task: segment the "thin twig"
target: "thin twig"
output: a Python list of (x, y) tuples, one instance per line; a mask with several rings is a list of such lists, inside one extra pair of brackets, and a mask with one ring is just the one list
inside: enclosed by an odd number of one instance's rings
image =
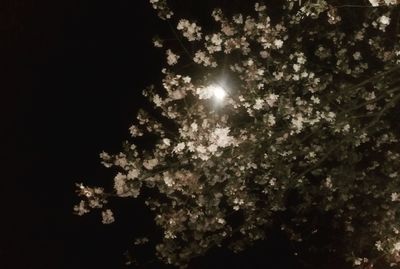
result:
[(170, 29), (175, 37), (178, 41), (180, 45), (189, 58), (191, 59), (193, 58), (191, 54), (187, 49), (183, 43), (180, 37), (177, 33), (172, 25), (169, 21), (167, 21), (170, 28)]
[(352, 7), (357, 8), (375, 8), (374, 6), (370, 5), (341, 5), (339, 6), (333, 6), (336, 8), (340, 8), (349, 7), (354, 8)]

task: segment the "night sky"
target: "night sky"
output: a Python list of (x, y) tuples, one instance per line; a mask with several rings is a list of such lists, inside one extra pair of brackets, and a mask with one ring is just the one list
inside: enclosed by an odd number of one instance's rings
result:
[[(124, 268), (124, 252), (131, 247), (135, 237), (149, 233), (156, 236), (158, 231), (152, 223), (152, 216), (142, 205), (143, 200), (116, 200), (110, 204), (115, 208), (116, 223), (103, 226), (99, 210), (80, 218), (73, 214), (72, 207), (79, 201), (75, 194), (75, 181), (91, 185), (112, 186), (113, 171), (102, 166), (98, 156), (101, 151), (119, 152), (122, 141), (130, 138), (128, 130), (138, 108), (144, 105), (140, 94), (144, 87), (160, 80), (160, 71), (163, 65), (162, 52), (152, 47), (152, 38), (155, 34), (171, 36), (168, 26), (157, 17), (147, 0), (81, 1), (73, 0), (51, 1), (17, 0), (5, 5), (1, 10), (2, 53), (3, 75), (1, 91), (2, 126), (1, 131), (3, 171), (0, 182), (1, 220), (0, 269), (50, 269), (64, 268), (73, 269)], [(207, 257), (196, 259), (189, 268), (303, 268), (296, 264), (289, 246), (277, 233), (273, 233), (268, 243), (260, 243), (237, 257), (223, 250), (213, 250)], [(223, 5), (237, 5), (240, 1), (181, 1), (174, 1), (179, 9), (187, 11), (187, 18), (193, 18), (196, 14), (207, 19), (212, 2), (217, 2)], [(165, 268), (156, 263), (148, 263), (139, 268)], [(150, 251), (144, 251), (143, 257), (150, 256)]]

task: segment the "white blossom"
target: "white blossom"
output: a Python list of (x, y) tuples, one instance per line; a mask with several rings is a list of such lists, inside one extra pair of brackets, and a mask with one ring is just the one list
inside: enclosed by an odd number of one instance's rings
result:
[(170, 187), (174, 185), (174, 182), (172, 178), (166, 173), (164, 173), (164, 178), (163, 178), (166, 185)]
[(269, 94), (266, 98), (266, 100), (265, 100), (270, 107), (274, 106), (274, 105), (278, 99), (279, 97), (279, 95), (273, 94)]
[(114, 218), (113, 213), (110, 209), (108, 209), (102, 212), (102, 223), (105, 224), (109, 224), (114, 222)]
[(382, 242), (379, 240), (375, 242), (375, 246), (378, 251), (383, 251)]
[(279, 39), (278, 39), (274, 41), (274, 45), (277, 46), (275, 47), (279, 49), (280, 48), (283, 46), (283, 41)]
[(357, 266), (362, 264), (363, 260), (362, 258), (355, 258), (353, 262), (353, 264)]
[(379, 18), (379, 22), (384, 25), (389, 25), (390, 23), (390, 18), (384, 15)]
[(199, 99), (209, 99), (213, 96), (214, 92), (213, 93), (213, 88), (211, 85), (206, 87), (197, 88), (196, 93), (197, 94), (199, 95)]
[(163, 141), (164, 145), (169, 146), (171, 145), (171, 140), (167, 138), (164, 138)]
[(155, 157), (154, 159), (145, 160), (143, 163), (143, 165), (147, 170), (151, 170), (156, 166), (158, 165), (158, 161)]
[(193, 132), (197, 132), (198, 130), (198, 124), (194, 122), (191, 124), (191, 130), (192, 128)]
[(174, 146), (173, 152), (178, 153), (182, 151), (185, 147), (185, 143), (183, 142), (178, 143), (175, 147)]
[(276, 124), (276, 119), (274, 115), (270, 114), (269, 113), (267, 121), (268, 125), (272, 127), (273, 126)]
[(143, 133), (136, 125), (132, 125), (129, 129), (130, 133), (131, 133), (132, 137), (136, 137), (144, 135), (143, 134)]
[(393, 248), (392, 251), (395, 252), (395, 251), (398, 252), (400, 251), (400, 241), (398, 242), (397, 242), (393, 244)]
[(356, 60), (361, 60), (362, 56), (361, 58), (361, 53), (358, 51), (353, 54), (353, 58)]
[(205, 51), (200, 50), (196, 52), (194, 57), (193, 59), (195, 63), (201, 64), (205, 66), (210, 66), (215, 67), (217, 65), (216, 62), (213, 61), (210, 56), (207, 55)]
[(167, 57), (167, 62), (169, 65), (173, 65), (177, 64), (178, 60), (180, 57), (179, 55), (175, 54), (169, 49), (166, 51)]
[(215, 143), (218, 147), (222, 147), (223, 148), (228, 146), (232, 144), (234, 140), (235, 139), (231, 136), (229, 136), (229, 132), (230, 132), (229, 128), (225, 127), (227, 128), (216, 128), (213, 132), (210, 137), (210, 141), (211, 143)]
[(91, 211), (87, 208), (87, 207), (85, 202), (82, 199), (79, 204), (74, 206), (74, 210), (76, 213), (77, 214), (81, 216)]
[(128, 188), (126, 184), (126, 181), (127, 177), (121, 173), (119, 173), (115, 176), (114, 181), (114, 187), (118, 195), (122, 196), (125, 195)]
[(370, 2), (372, 6), (377, 7), (375, 6), (379, 6), (380, 0), (369, 0), (369, 2)]
[(190, 41), (200, 40), (202, 35), (201, 32), (201, 27), (200, 27), (195, 23), (191, 23), (187, 20), (185, 19), (181, 19), (178, 24), (177, 27), (177, 29), (182, 31), (184, 37), (185, 37)]
[(133, 169), (135, 168), (131, 169), (130, 169), (127, 176), (127, 179), (133, 179), (138, 178), (139, 174), (140, 176), (140, 171), (137, 169)]
[(258, 98), (254, 101), (256, 101), (253, 107), (255, 110), (259, 110), (262, 109), (265, 102), (263, 99), (259, 98)]

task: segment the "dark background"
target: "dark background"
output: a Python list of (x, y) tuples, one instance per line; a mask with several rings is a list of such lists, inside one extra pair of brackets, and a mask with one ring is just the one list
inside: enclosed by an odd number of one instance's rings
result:
[[(167, 25), (157, 17), (147, 0), (128, 0), (104, 1), (72, 0), (52, 1), (16, 0), (2, 3), (0, 18), (1, 36), (1, 108), (2, 174), (0, 178), (0, 232), (0, 269), (29, 269), (66, 268), (71, 269), (124, 268), (124, 252), (132, 246), (133, 239), (148, 232), (156, 234), (157, 230), (151, 224), (152, 217), (138, 200), (128, 200), (114, 201), (116, 221), (113, 225), (102, 225), (99, 211), (82, 217), (73, 216), (72, 208), (79, 200), (74, 194), (75, 182), (97, 185), (111, 186), (113, 172), (101, 166), (98, 156), (101, 151), (116, 152), (121, 149), (121, 142), (129, 138), (128, 129), (138, 108), (143, 105), (140, 93), (145, 86), (160, 80), (160, 70), (163, 64), (162, 53), (152, 47), (152, 37), (156, 34), (172, 36)], [(293, 254), (288, 245), (276, 234), (266, 243), (259, 243), (253, 248), (237, 256), (221, 250), (214, 250), (206, 257), (195, 260), (189, 268), (300, 268), (294, 261)], [(216, 2), (223, 6), (240, 8), (240, 1), (175, 1), (176, 7), (189, 18), (195, 17), (206, 18)], [(147, 263), (141, 268), (164, 268), (158, 263)]]

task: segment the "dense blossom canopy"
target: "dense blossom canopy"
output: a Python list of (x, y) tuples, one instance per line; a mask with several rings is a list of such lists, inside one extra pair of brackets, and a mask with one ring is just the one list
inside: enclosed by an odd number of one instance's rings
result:
[[(365, 268), (400, 265), (400, 158), (398, 113), (400, 96), (400, 48), (399, 37), (400, 11), (396, 0), (347, 1), (303, 0), (281, 0), (269, 5), (256, 3), (251, 13), (227, 15), (220, 9), (215, 9), (210, 16), (219, 27), (209, 30), (188, 19), (174, 17), (165, 0), (150, 0), (160, 18), (173, 25), (182, 48), (167, 46), (161, 38), (154, 38), (154, 46), (165, 51), (166, 63), (161, 84), (149, 87), (142, 93), (155, 105), (152, 111), (139, 110), (136, 123), (130, 127), (133, 142), (125, 144), (123, 152), (115, 154), (101, 153), (102, 163), (107, 167), (115, 166), (120, 170), (114, 178), (114, 191), (107, 192), (103, 188), (78, 185), (82, 201), (74, 208), (78, 215), (86, 214), (92, 208), (103, 208), (103, 224), (114, 222), (113, 212), (105, 205), (110, 197), (138, 197), (143, 189), (150, 189), (145, 204), (153, 211), (156, 224), (162, 228), (164, 234), (156, 247), (157, 257), (169, 264), (185, 267), (193, 257), (205, 254), (213, 246), (228, 246), (236, 252), (267, 236), (268, 227), (278, 224), (299, 249), (312, 251), (312, 237), (322, 229), (319, 219), (324, 218), (340, 238), (327, 247), (334, 253), (340, 244), (343, 260), (356, 267)], [(134, 141), (140, 136), (157, 138), (153, 148), (145, 149)], [(148, 240), (138, 239), (139, 244)]]

